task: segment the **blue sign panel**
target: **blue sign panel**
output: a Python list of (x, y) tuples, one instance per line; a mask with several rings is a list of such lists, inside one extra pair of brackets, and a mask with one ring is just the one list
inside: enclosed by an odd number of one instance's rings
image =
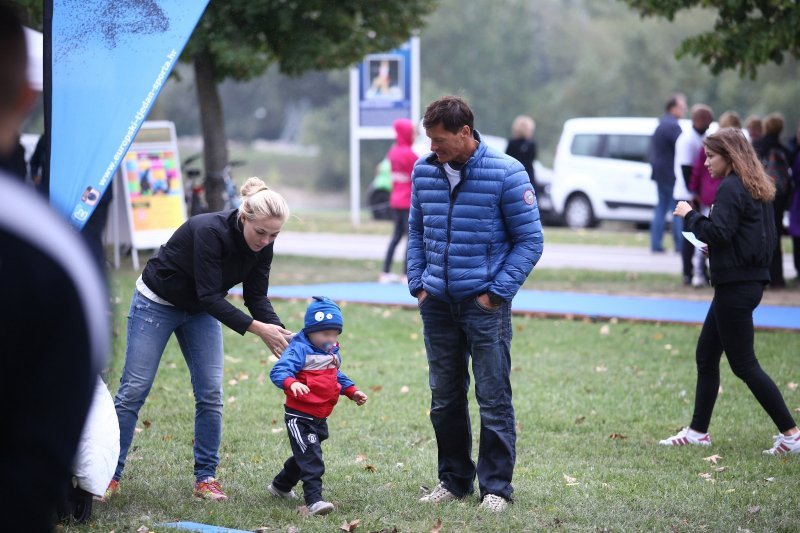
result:
[(411, 119), (411, 46), (408, 42), (398, 48), (385, 53), (368, 55), (359, 66), (359, 127), (391, 127), (394, 121), (399, 118)]

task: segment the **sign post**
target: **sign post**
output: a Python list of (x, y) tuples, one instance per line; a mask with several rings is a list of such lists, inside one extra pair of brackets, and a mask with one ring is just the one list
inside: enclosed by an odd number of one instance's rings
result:
[(410, 119), (416, 125), (419, 120), (420, 83), (419, 68), (419, 37), (415, 36), (401, 46), (388, 52), (368, 55), (358, 66), (351, 69), (350, 74), (350, 188), (351, 222), (354, 227), (360, 226), (361, 181), (360, 176), (360, 141), (373, 139), (394, 139), (393, 121), (402, 118)]

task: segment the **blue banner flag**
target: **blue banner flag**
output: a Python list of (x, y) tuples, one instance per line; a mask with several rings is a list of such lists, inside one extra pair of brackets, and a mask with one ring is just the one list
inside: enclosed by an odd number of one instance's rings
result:
[(50, 126), (50, 202), (78, 229), (83, 227), (105, 191), (176, 62), (209, 0), (52, 0)]

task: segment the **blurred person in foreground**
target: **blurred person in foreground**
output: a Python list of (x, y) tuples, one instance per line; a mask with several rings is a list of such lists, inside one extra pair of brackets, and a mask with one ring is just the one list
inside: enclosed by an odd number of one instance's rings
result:
[(398, 276), (391, 273), (391, 268), (396, 248), (400, 241), (407, 233), (411, 191), (411, 175), (415, 163), (418, 157), (412, 149), (414, 138), (414, 125), (409, 119), (396, 119), (393, 125), (396, 135), (396, 140), (389, 150), (386, 157), (390, 164), (392, 185), (389, 203), (393, 222), (393, 233), (386, 254), (382, 271), (379, 277), (379, 282), (386, 283), (397, 281), (406, 283), (407, 252), (403, 258), (403, 267), (402, 274)]
[(660, 441), (661, 445), (673, 446), (692, 445), (711, 446), (711, 438), (708, 431), (713, 410), (720, 389), (720, 362), (723, 350), (733, 373), (745, 383), (779, 430), (771, 448), (763, 451), (767, 455), (800, 454), (800, 433), (776, 385), (760, 366), (754, 350), (753, 312), (761, 300), (765, 286), (770, 280), (769, 268), (776, 238), (771, 202), (775, 193), (775, 185), (766, 174), (751, 145), (739, 129), (724, 128), (706, 138), (704, 143), (709, 171), (713, 177), (721, 180), (714, 205), (708, 217), (702, 215), (685, 202), (678, 202), (674, 214), (684, 218), (686, 228), (707, 245), (714, 295), (697, 343), (696, 354), (697, 379), (693, 418), (690, 424), (675, 435)]
[[(653, 134), (651, 142), (650, 163), (652, 168), (651, 179), (656, 182), (657, 192), (657, 202), (651, 227), (651, 251), (655, 253), (665, 252), (662, 242), (666, 215), (674, 209), (675, 201), (673, 194), (675, 179), (674, 163), (675, 159), (675, 144), (682, 131), (678, 120), (684, 117), (687, 108), (686, 97), (682, 94), (676, 93), (669, 98), (665, 106), (665, 112)], [(680, 219), (673, 217), (672, 224), (673, 239), (676, 252), (681, 250), (682, 240)]]
[[(104, 364), (108, 348), (108, 330), (103, 279), (77, 233), (28, 187), (21, 184), (19, 179), (0, 172), (0, 293), (4, 297), (0, 316), (0, 386), (11, 404), (0, 412), (0, 425), (5, 435), (0, 441), (0, 471), (8, 489), (0, 500), (3, 531), (52, 531), (55, 521), (55, 507), (71, 477), (73, 459), (91, 402), (95, 377)], [(26, 78), (27, 54), (24, 31), (16, 14), (7, 3), (0, 3), (0, 155), (7, 155), (14, 149), (19, 127), (34, 98)]]
[(793, 243), (793, 261), (796, 273), (796, 280), (800, 283), (800, 121), (798, 123), (795, 135), (789, 142), (788, 147), (791, 154), (793, 187), (792, 200), (789, 209), (789, 226), (788, 231)]
[[(696, 210), (699, 206), (696, 194), (689, 189), (693, 165), (698, 153), (702, 150), (702, 142), (710, 125), (713, 121), (713, 111), (706, 104), (697, 104), (692, 107), (690, 115), (692, 124), (691, 128), (681, 133), (675, 144), (675, 158), (674, 162), (675, 182), (673, 190), (673, 197), (677, 200), (682, 200), (690, 202)], [(682, 275), (684, 285), (691, 285), (697, 288), (707, 286), (707, 281), (702, 265), (699, 271), (694, 269), (696, 255), (703, 255), (687, 239), (681, 239)]]
[[(448, 95), (428, 105), (423, 120), (432, 153), (419, 160), (414, 168), (409, 228), (408, 279), (410, 293), (417, 298), (428, 362), (431, 397), (430, 417), (436, 436), (438, 452), (438, 485), (419, 501), (434, 504), (464, 498), (473, 493), (476, 474), (478, 479), (482, 509), (491, 512), (505, 511), (513, 494), (512, 479), (515, 461), (516, 430), (510, 379), (511, 301), (543, 253), (543, 234), (535, 195), (527, 173), (518, 161), (487, 146), (474, 126), (474, 114), (464, 99)], [(470, 357), (480, 415), (480, 436), (477, 468), (472, 459), (472, 436), (468, 403)]]

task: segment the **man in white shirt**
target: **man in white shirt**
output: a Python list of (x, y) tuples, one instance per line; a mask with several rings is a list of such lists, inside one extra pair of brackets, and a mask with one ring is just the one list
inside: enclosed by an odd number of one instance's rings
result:
[[(692, 125), (691, 129), (683, 131), (676, 141), (675, 148), (674, 170), (676, 178), (672, 196), (678, 201), (684, 200), (691, 203), (695, 203), (695, 194), (689, 191), (688, 187), (694, 162), (702, 148), (702, 142), (713, 120), (713, 112), (709, 106), (702, 104), (696, 104), (691, 109), (691, 117)], [(684, 239), (681, 246), (682, 266), (682, 277), (684, 285), (691, 284), (696, 287), (706, 286), (708, 282), (705, 276), (702, 262), (698, 272), (694, 265), (697, 261), (693, 261), (695, 253), (699, 254), (702, 261), (702, 254), (689, 241)]]

